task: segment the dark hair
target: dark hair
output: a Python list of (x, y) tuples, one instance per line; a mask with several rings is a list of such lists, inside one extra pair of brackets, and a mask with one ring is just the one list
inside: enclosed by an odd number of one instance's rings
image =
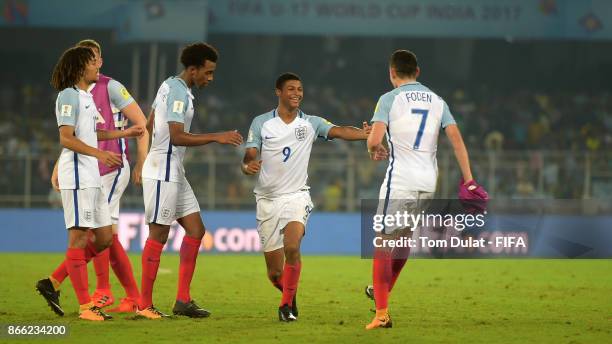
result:
[(218, 58), (218, 51), (212, 46), (206, 43), (200, 42), (188, 45), (184, 48), (181, 53), (180, 60), (183, 65), (185, 69), (191, 66), (200, 67), (204, 65), (206, 60), (216, 63)]
[(52, 75), (51, 84), (56, 90), (60, 91), (66, 88), (72, 87), (77, 83), (84, 73), (86, 66), (90, 61), (95, 59), (95, 55), (91, 48), (83, 47), (71, 47), (63, 53), (55, 66)]
[(86, 47), (94, 49), (97, 49), (99, 54), (102, 55), (101, 47), (99, 43), (96, 41), (92, 39), (86, 39), (79, 41), (76, 45), (76, 46), (81, 47)]
[(396, 71), (397, 75), (401, 78), (408, 77), (412, 77), (416, 76), (418, 64), (416, 55), (412, 52), (407, 50), (397, 50), (393, 52), (389, 60), (389, 65)]
[(300, 77), (297, 74), (289, 72), (288, 72), (281, 74), (277, 79), (275, 85), (276, 89), (281, 90), (286, 82), (290, 80), (294, 80), (301, 81)]

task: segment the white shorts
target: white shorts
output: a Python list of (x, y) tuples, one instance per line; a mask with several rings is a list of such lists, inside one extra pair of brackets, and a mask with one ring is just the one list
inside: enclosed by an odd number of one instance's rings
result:
[(283, 247), (284, 231), (284, 227), (290, 222), (296, 221), (302, 223), (305, 227), (310, 214), (314, 208), (308, 191), (304, 192), (303, 191), (292, 195), (274, 199), (268, 199), (262, 198), (257, 201), (256, 220), (257, 218), (257, 229), (260, 239), (263, 252), (268, 252), (276, 250)]
[(117, 224), (118, 222), (120, 207), (120, 200), (130, 181), (130, 166), (124, 159), (124, 167), (111, 172), (101, 177), (102, 181), (102, 188), (107, 197), (112, 224)]
[[(387, 188), (382, 186), (379, 196), (379, 201), (377, 210), (377, 214), (388, 215), (394, 215), (399, 212), (402, 216), (404, 213), (417, 215), (427, 210), (434, 196), (434, 192), (412, 191), (399, 190), (393, 189), (387, 194)], [(385, 234), (391, 234), (395, 231), (409, 227), (397, 225), (385, 226), (383, 230)], [(414, 231), (418, 228), (409, 228)]]
[(105, 194), (99, 186), (94, 188), (76, 189), (65, 189), (61, 190), (62, 201), (66, 226), (67, 230), (73, 227), (99, 228), (111, 225), (111, 219), (107, 201)]
[(145, 207), (145, 218), (147, 224), (154, 223), (162, 225), (170, 225), (175, 220), (200, 211), (198, 202), (189, 183), (185, 178), (180, 182), (169, 182), (146, 178), (143, 178), (143, 195)]

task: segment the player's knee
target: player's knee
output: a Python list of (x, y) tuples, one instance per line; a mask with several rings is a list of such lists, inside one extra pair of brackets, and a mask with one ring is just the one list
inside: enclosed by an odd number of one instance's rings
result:
[(164, 232), (160, 233), (157, 233), (149, 237), (152, 238), (152, 239), (162, 244), (166, 244), (167, 240), (168, 240), (169, 232)]
[(204, 232), (200, 233), (198, 233), (198, 234), (193, 237), (198, 240), (202, 240), (204, 236)]
[(110, 247), (112, 243), (112, 238), (104, 238), (104, 239), (98, 242), (96, 246), (97, 246), (96, 248), (98, 252), (102, 251)]
[(189, 234), (189, 236), (201, 241), (205, 234), (205, 229), (203, 226), (202, 228), (192, 231)]
[(166, 231), (161, 231), (163, 232), (158, 232), (150, 234), (149, 237), (150, 238), (160, 243), (165, 244), (168, 240), (168, 234), (170, 234), (170, 232)]
[(95, 232), (94, 241), (94, 246), (95, 244), (97, 250), (100, 251), (105, 249), (111, 246), (113, 237), (112, 234), (112, 230), (110, 226), (106, 227), (103, 227), (90, 232)]
[(95, 248), (97, 252), (100, 252), (110, 247), (112, 243), (112, 236), (106, 235), (98, 235), (97, 234), (96, 239), (93, 243)]
[(269, 280), (273, 283), (277, 282), (280, 278), (282, 274), (282, 271), (278, 269), (268, 269), (267, 273)]
[(169, 227), (168, 230), (161, 228), (157, 228), (150, 225), (149, 237), (148, 238), (158, 242), (162, 244), (164, 244), (167, 242), (169, 234)]
[(299, 249), (299, 245), (295, 244), (291, 244), (289, 245), (285, 245), (284, 249), (285, 257), (288, 261), (293, 261), (298, 259), (300, 254)]
[(68, 246), (72, 248), (85, 248), (87, 245), (89, 239), (87, 234), (84, 232), (77, 229), (72, 229), (69, 233), (69, 241)]

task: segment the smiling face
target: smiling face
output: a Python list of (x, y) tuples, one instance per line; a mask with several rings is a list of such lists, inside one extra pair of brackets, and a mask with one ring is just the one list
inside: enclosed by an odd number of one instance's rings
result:
[(286, 80), (282, 86), (282, 89), (276, 89), (276, 95), (278, 96), (280, 104), (289, 109), (294, 109), (299, 108), (301, 102), (303, 98), (303, 90), (301, 81), (297, 80)]
[(89, 61), (86, 65), (85, 68), (83, 75), (83, 79), (87, 85), (97, 82), (99, 78), (99, 68), (100, 64), (98, 59), (95, 58), (90, 60)]

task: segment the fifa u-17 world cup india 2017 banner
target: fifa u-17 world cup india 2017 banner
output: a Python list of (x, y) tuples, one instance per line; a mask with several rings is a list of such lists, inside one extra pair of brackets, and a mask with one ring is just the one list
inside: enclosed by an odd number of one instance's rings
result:
[[(458, 219), (453, 219), (456, 229), (450, 228), (441, 233), (417, 232), (413, 238), (417, 244), (411, 251), (412, 255), (423, 257), (507, 257), (612, 258), (612, 215), (590, 216), (576, 215), (488, 214), (481, 228), (459, 230)], [(0, 242), (0, 252), (63, 252), (66, 248), (67, 235), (62, 210), (32, 209), (0, 209), (0, 216), (4, 219), (3, 236)], [(373, 231), (367, 213), (315, 213), (310, 218), (301, 247), (303, 254), (369, 256), (367, 248), (372, 241), (368, 238)], [(257, 254), (261, 247), (257, 231), (254, 211), (203, 211), (202, 217), (207, 229), (200, 251), (204, 253), (236, 253)], [(142, 250), (148, 235), (148, 227), (141, 211), (121, 213), (118, 226), (120, 243), (130, 252), (138, 252)], [(184, 232), (175, 222), (171, 227), (169, 238), (164, 250), (168, 252), (179, 252)]]
[(91, 28), (115, 30), (120, 41), (162, 41), (185, 42), (205, 39), (207, 33), (268, 34), (278, 35), (291, 34), (324, 35), (435, 37), (526, 39), (557, 39), (612, 40), (612, 0), (507, 0), (503, 1), (483, 0), (235, 0), (168, 0), (146, 1), (108, 0), (1, 0), (0, 26)]
[(370, 36), (374, 35), (397, 36), (495, 38), (562, 39), (612, 39), (612, 1), (604, 0), (585, 1), (563, 0), (510, 0), (502, 1), (480, 0), (316, 0), (229, 0), (225, 1), (210, 1), (210, 32), (289, 34), (327, 34)]

